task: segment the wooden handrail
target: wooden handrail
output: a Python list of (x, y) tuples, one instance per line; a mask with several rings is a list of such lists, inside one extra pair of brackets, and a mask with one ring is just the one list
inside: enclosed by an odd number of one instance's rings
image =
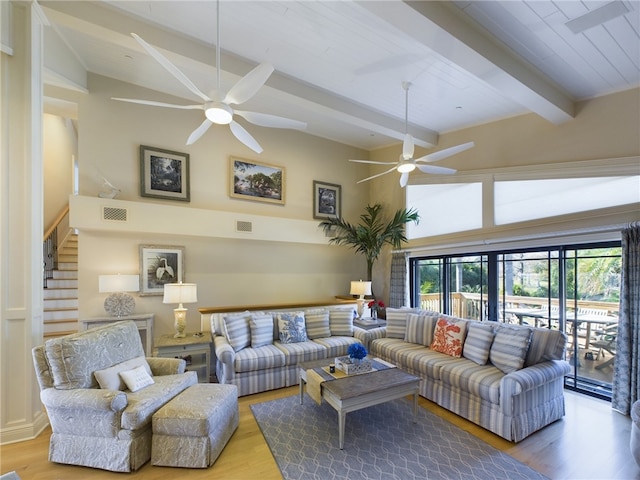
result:
[(50, 236), (55, 229), (61, 222), (65, 216), (69, 213), (69, 205), (67, 204), (54, 220), (52, 224), (45, 232), (43, 236), (43, 243)]
[(314, 302), (306, 303), (278, 304), (262, 305), (257, 305), (245, 306), (247, 305), (220, 307), (204, 307), (198, 309), (201, 314), (228, 313), (235, 312), (241, 312), (247, 310), (251, 311), (262, 310), (274, 310), (287, 309), (304, 308), (339, 305), (343, 305), (351, 303), (355, 303), (355, 299), (352, 301), (330, 301), (318, 303)]

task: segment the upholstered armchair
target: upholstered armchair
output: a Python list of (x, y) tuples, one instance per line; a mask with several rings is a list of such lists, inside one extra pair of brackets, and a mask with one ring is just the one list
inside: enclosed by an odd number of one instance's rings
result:
[(151, 418), (154, 413), (175, 396), (197, 381), (196, 372), (185, 372), (185, 361), (178, 359), (144, 357), (144, 351), (136, 325), (131, 321), (123, 321), (50, 340), (32, 350), (34, 364), (41, 391), (41, 400), (45, 407), (52, 429), (50, 441), (49, 460), (53, 462), (91, 467), (120, 472), (135, 471), (151, 458)]

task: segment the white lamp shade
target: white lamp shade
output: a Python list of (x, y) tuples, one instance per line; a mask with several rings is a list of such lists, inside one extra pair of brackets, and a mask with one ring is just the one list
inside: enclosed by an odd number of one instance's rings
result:
[(163, 303), (168, 304), (174, 304), (193, 303), (197, 302), (197, 285), (193, 283), (171, 283), (164, 285), (164, 292)]
[(116, 275), (99, 275), (99, 292), (102, 293), (125, 292), (135, 292), (139, 291), (139, 275), (122, 275), (118, 274)]
[(371, 281), (363, 281), (351, 281), (351, 285), (350, 292), (351, 295), (371, 295), (372, 292), (371, 287)]

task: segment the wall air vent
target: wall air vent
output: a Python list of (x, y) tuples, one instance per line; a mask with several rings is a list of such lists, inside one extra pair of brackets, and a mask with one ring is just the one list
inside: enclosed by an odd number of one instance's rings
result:
[(102, 216), (103, 220), (113, 221), (117, 221), (126, 222), (127, 220), (127, 209), (123, 208), (109, 207), (106, 206), (102, 208)]
[(236, 231), (238, 232), (251, 233), (252, 231), (252, 222), (244, 221), (237, 221), (236, 224)]

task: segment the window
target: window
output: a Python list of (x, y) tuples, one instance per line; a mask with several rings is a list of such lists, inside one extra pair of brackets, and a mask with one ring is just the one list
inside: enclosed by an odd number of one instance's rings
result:
[(573, 369), (564, 384), (569, 388), (610, 399), (615, 357), (615, 339), (619, 307), (621, 260), (620, 242), (573, 246), (564, 246), (462, 255), (410, 258), (412, 305), (465, 318), (521, 324), (564, 331), (568, 337), (566, 359), (571, 362)]

